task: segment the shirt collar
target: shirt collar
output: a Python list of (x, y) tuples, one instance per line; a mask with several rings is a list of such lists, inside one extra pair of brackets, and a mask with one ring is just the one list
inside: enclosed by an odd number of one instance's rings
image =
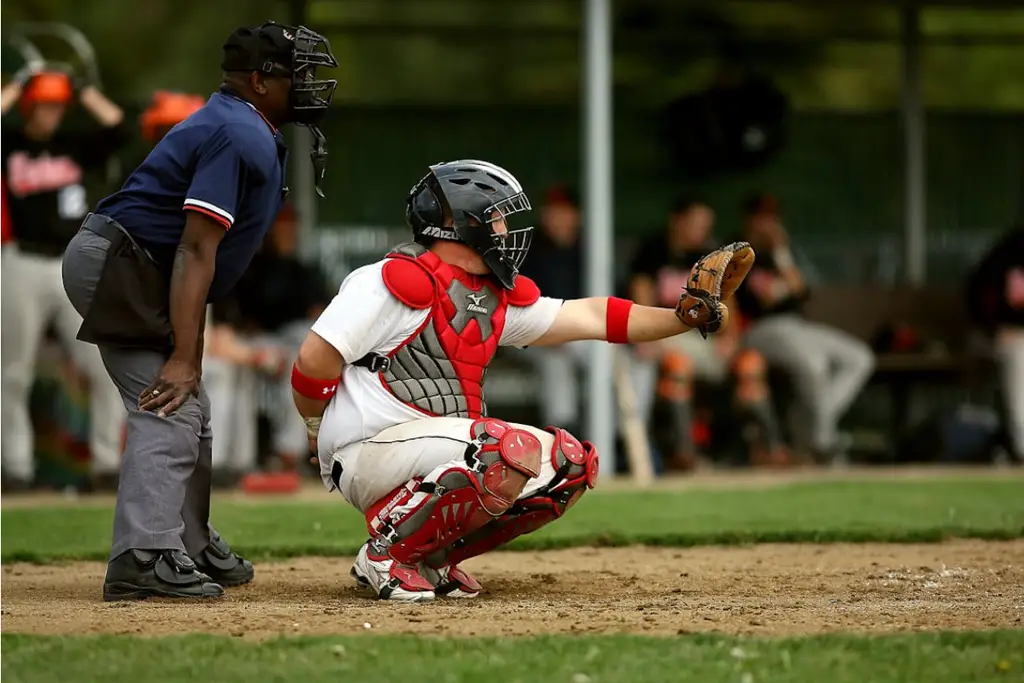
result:
[(277, 136), (278, 130), (255, 106), (232, 89), (226, 86), (222, 86), (219, 90), (219, 93), (227, 97), (242, 103), (248, 107), (258, 115), (266, 124), (274, 136)]

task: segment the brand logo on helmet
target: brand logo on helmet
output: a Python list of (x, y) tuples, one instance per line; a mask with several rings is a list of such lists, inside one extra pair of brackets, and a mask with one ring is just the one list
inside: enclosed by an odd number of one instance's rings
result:
[(282, 33), (284, 37), (285, 38), (290, 41), (294, 41), (294, 36), (290, 32), (285, 29), (282, 29)]
[(459, 241), (458, 234), (452, 230), (448, 230), (434, 226), (428, 226), (423, 229), (423, 235), (434, 238)]

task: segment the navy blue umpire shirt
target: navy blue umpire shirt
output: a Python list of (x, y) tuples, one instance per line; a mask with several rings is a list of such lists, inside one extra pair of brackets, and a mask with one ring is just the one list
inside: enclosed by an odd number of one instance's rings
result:
[(198, 211), (220, 223), (227, 231), (217, 250), (215, 273), (209, 296), (210, 300), (220, 298), (235, 285), (262, 244), (283, 203), (287, 152), (282, 136), (252, 105), (224, 88), (212, 95), (204, 107), (176, 126), (158, 143), (143, 162), (129, 177), (121, 189), (98, 204), (95, 212), (116, 220), (138, 242), (150, 252), (169, 276), (186, 221), (185, 211)]

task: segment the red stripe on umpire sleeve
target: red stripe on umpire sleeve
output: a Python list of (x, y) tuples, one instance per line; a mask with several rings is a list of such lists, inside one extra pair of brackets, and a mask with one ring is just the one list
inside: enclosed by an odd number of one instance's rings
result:
[(232, 223), (222, 216), (201, 207), (193, 205), (184, 205), (184, 210), (199, 212), (213, 219), (222, 225), (223, 225), (226, 230), (231, 228)]

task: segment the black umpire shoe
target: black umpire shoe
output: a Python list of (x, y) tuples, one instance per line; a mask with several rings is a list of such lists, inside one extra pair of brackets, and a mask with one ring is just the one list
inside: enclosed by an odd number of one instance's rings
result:
[(122, 554), (108, 564), (103, 590), (104, 601), (135, 600), (153, 597), (188, 598), (202, 598), (221, 597), (224, 593), (222, 586), (212, 581), (210, 577), (198, 570), (195, 563), (185, 552), (178, 550), (145, 550), (133, 549)]
[(199, 569), (207, 574), (215, 581), (223, 586), (230, 587), (246, 584), (252, 581), (254, 577), (254, 568), (251, 562), (234, 553), (229, 545), (218, 534), (214, 533), (208, 546), (196, 556), (195, 560)]

